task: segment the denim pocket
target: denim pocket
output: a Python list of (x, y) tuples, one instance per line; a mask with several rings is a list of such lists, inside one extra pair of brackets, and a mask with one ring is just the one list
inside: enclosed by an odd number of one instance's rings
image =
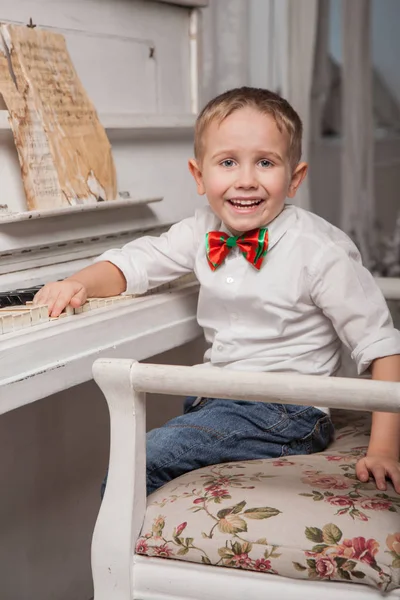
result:
[(266, 433), (274, 431), (284, 431), (290, 423), (290, 419), (289, 419), (285, 409), (285, 406), (279, 403), (248, 402), (241, 404), (245, 405), (243, 414), (246, 418), (247, 423), (251, 424), (251, 427), (258, 431)]
[(184, 414), (190, 413), (200, 409), (201, 408), (211, 400), (210, 398), (202, 397), (199, 401), (199, 397), (187, 397), (184, 401), (184, 411), (183, 409)]
[(320, 452), (326, 449), (329, 444), (333, 441), (334, 435), (334, 428), (333, 424), (329, 415), (325, 415), (317, 421), (311, 435), (311, 452), (313, 453)]
[[(334, 427), (329, 415), (324, 414), (318, 418), (318, 415), (313, 414), (314, 410), (311, 406), (309, 411), (304, 411), (301, 415), (301, 422), (293, 420), (294, 427), (292, 433), (296, 437), (290, 442), (282, 446), (282, 456), (292, 455), (311, 454), (325, 450), (334, 437)], [(308, 424), (306, 418), (309, 417)], [(318, 411), (320, 415), (322, 411)]]

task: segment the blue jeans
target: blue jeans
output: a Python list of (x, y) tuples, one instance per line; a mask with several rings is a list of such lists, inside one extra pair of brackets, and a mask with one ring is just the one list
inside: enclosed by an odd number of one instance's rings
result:
[[(333, 438), (334, 428), (329, 416), (321, 411), (312, 407), (303, 406), (204, 398), (194, 405), (196, 398), (186, 398), (184, 408), (184, 414), (171, 420), (159, 428), (150, 431), (147, 435), (147, 494), (151, 493), (171, 480), (185, 473), (202, 467), (225, 462), (279, 457), (300, 454), (309, 454), (324, 450)], [(102, 494), (105, 488), (106, 479), (103, 483)]]

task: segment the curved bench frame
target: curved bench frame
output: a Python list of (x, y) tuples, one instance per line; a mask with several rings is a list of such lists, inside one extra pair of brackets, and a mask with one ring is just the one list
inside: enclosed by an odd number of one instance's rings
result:
[[(266, 598), (291, 600), (306, 597), (310, 600), (335, 600), (342, 591), (350, 600), (362, 600), (382, 597), (378, 591), (363, 585), (331, 582), (311, 582), (220, 567), (135, 555), (134, 550), (142, 525), (146, 509), (145, 424), (146, 392), (179, 395), (205, 396), (265, 402), (273, 401), (368, 411), (400, 412), (400, 383), (371, 381), (362, 379), (336, 378), (268, 373), (235, 372), (216, 368), (201, 368), (166, 365), (141, 364), (133, 360), (101, 359), (95, 362), (93, 369), (94, 378), (104, 393), (109, 407), (111, 424), (111, 438), (109, 471), (107, 487), (94, 532), (92, 546), (92, 569), (95, 593), (94, 600), (220, 600), (227, 597), (231, 600), (261, 600)], [(400, 599), (400, 589), (384, 597)]]

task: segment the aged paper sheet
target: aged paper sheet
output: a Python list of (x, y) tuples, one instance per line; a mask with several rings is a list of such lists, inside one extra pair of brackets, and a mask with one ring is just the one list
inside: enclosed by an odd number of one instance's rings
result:
[(117, 195), (115, 170), (110, 144), (93, 105), (78, 78), (69, 56), (63, 36), (49, 31), (32, 29), (26, 27), (2, 24), (0, 28), (0, 91), (7, 106), (20, 162), (28, 209), (46, 209), (115, 199)]

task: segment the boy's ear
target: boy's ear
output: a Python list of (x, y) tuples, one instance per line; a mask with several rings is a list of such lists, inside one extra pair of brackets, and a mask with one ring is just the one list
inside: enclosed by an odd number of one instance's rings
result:
[(302, 162), (298, 164), (293, 173), (292, 176), (287, 197), (292, 198), (294, 197), (299, 187), (303, 181), (306, 176), (308, 170), (308, 166), (306, 162)]
[(197, 191), (199, 195), (203, 195), (205, 194), (205, 190), (201, 169), (196, 159), (190, 159), (188, 163), (188, 166), (190, 171), (196, 182), (197, 187)]

